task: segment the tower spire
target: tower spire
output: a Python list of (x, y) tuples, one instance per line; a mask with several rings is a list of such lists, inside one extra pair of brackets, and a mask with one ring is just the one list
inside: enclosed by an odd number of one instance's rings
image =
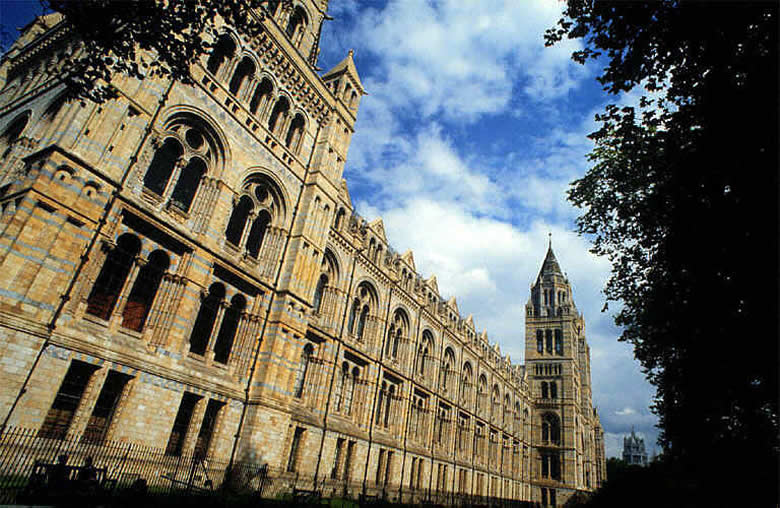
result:
[(548, 233), (548, 250), (543, 263), (542, 267), (540, 271), (539, 276), (540, 277), (548, 274), (557, 275), (564, 277), (563, 273), (557, 260), (552, 248), (551, 239), (551, 233)]

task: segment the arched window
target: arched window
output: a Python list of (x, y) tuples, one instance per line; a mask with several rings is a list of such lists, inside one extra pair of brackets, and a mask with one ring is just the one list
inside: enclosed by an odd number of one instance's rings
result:
[(360, 376), (360, 369), (356, 367), (353, 367), (346, 392), (344, 403), (344, 413), (348, 415), (352, 415), (352, 404), (354, 397), (355, 390)]
[(543, 330), (539, 329), (536, 331), (537, 339), (537, 352), (539, 353), (543, 353), (544, 349), (544, 334)]
[(393, 314), (392, 320), (388, 330), (385, 347), (385, 356), (389, 358), (397, 359), (400, 350), (402, 346), (401, 342), (403, 341), (408, 329), (408, 319), (405, 312), (401, 309), (397, 309)]
[[(276, 184), (264, 175), (254, 174), (245, 180), (237, 201), (232, 212), (225, 231), (225, 237), (228, 243), (238, 248), (244, 247), (247, 256), (258, 259), (266, 237), (273, 230), (270, 226), (278, 226), (283, 224), (285, 215), (285, 204), (281, 192)], [(254, 212), (255, 216), (248, 232), (246, 230), (249, 219)], [(262, 258), (270, 260), (274, 252), (266, 252)]]
[(253, 208), (253, 203), (251, 198), (247, 196), (242, 196), (239, 200), (238, 204), (235, 206), (232, 213), (225, 233), (227, 241), (236, 246), (240, 245), (247, 220)]
[(451, 348), (447, 347), (445, 351), (442, 366), (441, 384), (442, 390), (446, 391), (451, 388), (449, 385), (449, 379), (452, 374), (454, 363), (455, 365), (455, 356), (454, 352)]
[(167, 138), (163, 144), (155, 153), (154, 157), (144, 177), (144, 187), (158, 195), (162, 196), (167, 186), (177, 162), (183, 153), (183, 149), (180, 143), (174, 138)]
[(556, 382), (550, 382), (550, 398), (553, 399), (557, 399), (557, 386)]
[(345, 391), (347, 384), (349, 372), (349, 365), (345, 360), (338, 372), (334, 389), (334, 408), (335, 412), (340, 412), (343, 404)]
[(492, 396), (492, 402), (493, 412), (492, 417), (494, 418), (500, 414), (500, 408), (501, 404), (500, 391), (498, 385), (494, 384)]
[(380, 389), (378, 395), (377, 403), (375, 413), (375, 421), (378, 425), (381, 421), (384, 408), (384, 403), (386, 396), (387, 386), (387, 382), (383, 381)]
[(402, 335), (404, 332), (404, 328), (400, 326), (397, 326), (395, 332), (393, 339), (393, 346), (392, 355), (394, 358), (398, 358), (398, 354), (402, 344), (403, 339)]
[(297, 113), (291, 122), (285, 141), (286, 146), (292, 151), (296, 153), (298, 152), (305, 127), (305, 121), (303, 115)]
[(313, 306), (313, 312), (320, 313), (321, 306), (322, 302), (323, 293), (328, 283), (328, 278), (326, 274), (322, 274), (319, 279), (314, 294), (312, 306)]
[(289, 101), (284, 97), (280, 97), (275, 104), (268, 121), (268, 130), (274, 134), (279, 135), (281, 130), (283, 127), (289, 112), (290, 106)]
[(214, 347), (214, 361), (225, 364), (227, 364), (229, 359), (241, 316), (246, 307), (246, 299), (242, 294), (236, 294), (231, 300), (231, 305), (225, 310), (222, 322)]
[(229, 85), (229, 91), (234, 95), (238, 96), (245, 81), (252, 78), (255, 72), (255, 64), (250, 58), (244, 57), (238, 65), (235, 70)]
[(369, 309), (368, 305), (364, 305), (360, 313), (359, 321), (358, 321), (356, 334), (359, 339), (362, 339), (364, 334), (366, 322), (369, 314)]
[(547, 353), (552, 353), (553, 351), (553, 332), (551, 329), (547, 329), (546, 331), (545, 329), (546, 349)]
[(390, 383), (385, 401), (384, 419), (383, 423), (385, 427), (389, 427), (391, 409), (393, 401), (395, 394), (395, 385)]
[(353, 333), (354, 335), (355, 329), (355, 321), (356, 317), (360, 310), (360, 301), (357, 297), (353, 302), (350, 312), (348, 324), (348, 329), (349, 333)]
[(293, 44), (298, 45), (302, 37), (302, 34), (306, 27), (308, 19), (304, 10), (299, 6), (297, 6), (290, 17), (285, 31)]
[(294, 388), (293, 393), (296, 398), (300, 398), (303, 396), (305, 384), (305, 380), (313, 351), (313, 346), (310, 344), (306, 344), (301, 355)]
[(262, 113), (265, 109), (273, 93), (273, 84), (268, 78), (264, 78), (256, 88), (252, 97), (249, 108), (252, 114), (257, 114), (259, 110)]
[(350, 313), (349, 325), (348, 330), (352, 334), (359, 340), (363, 340), (367, 323), (372, 310), (376, 308), (378, 302), (377, 301), (376, 293), (369, 283), (363, 281), (357, 288)]
[(144, 188), (164, 200), (168, 198), (168, 205), (187, 213), (195, 200), (203, 177), (213, 168), (217, 167), (224, 154), (224, 145), (211, 127), (203, 119), (187, 114), (177, 114), (167, 121), (165, 138), (161, 146), (157, 148), (143, 179)]
[(141, 248), (140, 240), (136, 236), (129, 234), (125, 234), (118, 238), (116, 247), (109, 252), (87, 300), (87, 313), (105, 320), (109, 319), (135, 259)]
[(555, 333), (555, 351), (557, 355), (562, 355), (563, 353), (563, 343), (562, 330), (556, 328)]
[(343, 96), (345, 103), (349, 96), (352, 91), (352, 87), (350, 82), (347, 81), (345, 84)]
[(323, 254), (320, 269), (320, 275), (312, 301), (313, 313), (324, 315), (332, 315), (335, 311), (334, 301), (331, 288), (337, 286), (339, 275), (338, 264), (332, 251), (327, 247)]
[(236, 49), (236, 45), (233, 39), (227, 35), (223, 35), (218, 40), (207, 62), (207, 70), (215, 76), (217, 76), (224, 63), (233, 58)]
[(434, 341), (432, 333), (427, 329), (423, 331), (422, 340), (418, 349), (418, 357), (417, 361), (418, 365), (418, 371), (421, 376), (426, 377), (428, 376), (429, 364), (431, 355), (434, 349)]
[(542, 382), (541, 383), (541, 396), (544, 400), (548, 398), (548, 383), (544, 381)]
[(201, 159), (196, 157), (191, 159), (187, 165), (182, 171), (178, 181), (171, 195), (171, 204), (184, 212), (188, 212), (197, 191), (201, 179), (206, 172), (207, 168), (205, 162)]
[(342, 208), (340, 208), (336, 215), (335, 220), (334, 226), (336, 230), (340, 230), (342, 228), (345, 215), (345, 210)]
[(135, 331), (141, 331), (145, 323), (164, 274), (170, 264), (169, 256), (163, 251), (157, 250), (151, 253), (147, 261), (139, 271), (122, 314), (122, 326)]
[(560, 444), (560, 420), (558, 416), (552, 413), (545, 413), (542, 417), (542, 441), (545, 443)]
[(214, 283), (209, 287), (207, 295), (201, 301), (201, 305), (190, 335), (190, 352), (201, 355), (205, 354), (218, 314), (221, 303), (224, 299), (225, 295), (225, 289), (223, 285), (219, 283)]
[(487, 411), (487, 380), (486, 375), (482, 374), (479, 379), (478, 386), (478, 410), (484, 415)]
[(271, 221), (271, 217), (267, 210), (262, 210), (254, 220), (247, 239), (247, 253), (253, 258), (258, 258), (266, 231)]
[(473, 376), (471, 364), (468, 362), (466, 362), (463, 367), (462, 383), (461, 396), (461, 401), (466, 404), (470, 402), (471, 397), (472, 383), (472, 378)]

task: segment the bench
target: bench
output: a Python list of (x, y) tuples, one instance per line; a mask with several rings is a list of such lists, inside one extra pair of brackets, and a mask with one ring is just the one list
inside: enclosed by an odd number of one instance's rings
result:
[(316, 490), (301, 489), (295, 488), (293, 491), (293, 500), (298, 502), (307, 503), (315, 503), (321, 501), (321, 492)]
[(21, 494), (24, 499), (33, 500), (70, 497), (75, 496), (101, 496), (113, 491), (116, 486), (116, 480), (107, 478), (107, 468), (90, 466), (75, 466), (63, 464), (53, 464), (38, 460), (34, 464), (27, 484)]

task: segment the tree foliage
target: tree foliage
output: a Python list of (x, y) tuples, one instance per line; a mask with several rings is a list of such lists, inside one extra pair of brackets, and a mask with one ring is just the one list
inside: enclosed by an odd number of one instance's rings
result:
[(212, 48), (218, 34), (220, 20), (234, 27), (240, 27), (244, 34), (250, 37), (260, 34), (263, 11), (260, 7), (266, 2), (258, 0), (40, 0), (45, 9), (61, 13), (84, 45), (76, 56), (67, 76), (69, 87), (77, 95), (100, 102), (115, 95), (111, 84), (114, 76), (123, 75), (141, 79), (147, 76), (167, 76), (186, 83), (190, 80), (189, 69), (196, 59)]
[(601, 127), (589, 137), (594, 141), (588, 173), (571, 184), (569, 200), (584, 211), (578, 220), (579, 233), (593, 235), (593, 253), (609, 257), (613, 269), (605, 291), (607, 300), (623, 304), (614, 320), (624, 329), (620, 340), (630, 342), (649, 379), (657, 389), (654, 410), (659, 416), (662, 446), (668, 462), (684, 465), (703, 491), (721, 481), (713, 507), (728, 503), (723, 487), (736, 497), (746, 494), (727, 487), (742, 487), (750, 477), (751, 495), (761, 492), (763, 504), (777, 503), (778, 415), (777, 296), (778, 74), (777, 3), (738, 3), (681, 1), (635, 2), (569, 0), (562, 20), (545, 34), (548, 45), (566, 38), (582, 39), (584, 47), (572, 55), (580, 63), (592, 60), (605, 64), (598, 80), (611, 95), (640, 89), (644, 96), (633, 106), (610, 105), (596, 118)]

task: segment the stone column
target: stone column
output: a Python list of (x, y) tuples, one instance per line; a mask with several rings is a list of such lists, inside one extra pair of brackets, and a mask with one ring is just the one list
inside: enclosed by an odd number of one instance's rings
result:
[(98, 369), (91, 375), (80, 402), (75, 412), (67, 434), (68, 438), (73, 439), (79, 438), (83, 433), (86, 428), (98, 397), (109, 371), (108, 367), (104, 365), (103, 367)]
[(182, 455), (188, 455), (193, 453), (199, 432), (201, 427), (207, 404), (207, 400), (206, 397), (200, 397), (193, 410), (186, 434), (184, 438), (184, 442), (182, 448)]
[(114, 332), (121, 323), (123, 309), (135, 282), (139, 271), (148, 261), (139, 255), (135, 257), (135, 258), (127, 277), (126, 278), (122, 289), (119, 294), (110, 319), (110, 328)]
[(214, 349), (216, 340), (219, 334), (225, 311), (229, 305), (228, 300), (221, 300), (216, 318), (214, 323), (205, 354), (206, 358), (210, 361), (212, 361), (214, 357)]
[(247, 336), (247, 331), (250, 324), (250, 315), (246, 312), (242, 312), (239, 318), (239, 322), (237, 328), (234, 338), (232, 348), (228, 360), (228, 365), (235, 374), (237, 365), (246, 353), (245, 350), (245, 344)]

